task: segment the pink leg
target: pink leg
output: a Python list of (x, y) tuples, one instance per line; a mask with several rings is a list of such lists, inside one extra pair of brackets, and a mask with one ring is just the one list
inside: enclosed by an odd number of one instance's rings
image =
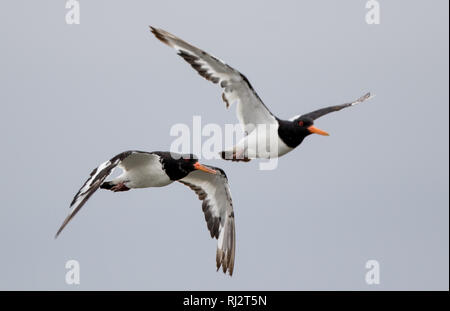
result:
[(252, 159), (250, 159), (244, 155), (244, 151), (234, 151), (232, 161), (239, 161), (248, 162)]
[(131, 189), (129, 188), (122, 182), (118, 184), (112, 187), (111, 186), (111, 191), (118, 192), (123, 191), (127, 191)]

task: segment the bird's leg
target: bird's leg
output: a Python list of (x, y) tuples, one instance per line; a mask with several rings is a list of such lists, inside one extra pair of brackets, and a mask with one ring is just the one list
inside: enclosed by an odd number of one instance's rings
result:
[(121, 182), (116, 185), (112, 187), (111, 188), (110, 190), (115, 192), (126, 191), (130, 190), (130, 188), (129, 188), (122, 182)]
[(221, 157), (226, 160), (230, 160), (234, 162), (238, 162), (240, 161), (244, 162), (248, 162), (252, 159), (248, 158), (245, 154), (245, 151), (241, 151), (239, 152), (235, 150), (231, 151), (222, 151), (221, 153)]
[(251, 159), (248, 158), (246, 154), (245, 156), (245, 151), (241, 151), (241, 152), (234, 151), (232, 161), (236, 161), (249, 162)]
[(233, 156), (232, 161), (239, 161), (248, 162), (251, 160), (248, 156), (245, 149), (243, 148), (234, 148), (233, 152)]

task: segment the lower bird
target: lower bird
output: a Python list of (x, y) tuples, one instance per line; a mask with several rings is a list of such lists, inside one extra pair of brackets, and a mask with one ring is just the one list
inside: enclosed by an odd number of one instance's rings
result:
[(150, 26), (151, 32), (161, 41), (171, 47), (203, 77), (213, 83), (217, 84), (223, 89), (222, 98), (228, 108), (233, 102), (237, 104), (236, 112), (238, 119), (244, 130), (245, 136), (235, 146), (220, 153), (223, 159), (237, 161), (248, 161), (253, 158), (272, 158), (281, 156), (291, 151), (301, 144), (305, 138), (311, 134), (316, 134), (328, 136), (328, 133), (314, 126), (314, 120), (331, 112), (338, 111), (344, 108), (353, 106), (370, 98), (369, 92), (358, 99), (349, 103), (327, 107), (286, 120), (280, 119), (270, 112), (252, 86), (246, 76), (219, 59), (164, 30)]
[[(184, 155), (168, 152), (125, 151), (115, 156), (111, 159), (101, 164), (91, 172), (90, 176), (75, 196), (70, 205), (72, 211), (66, 218), (56, 234), (55, 239), (70, 221), (79, 211), (96, 190), (100, 188), (117, 192), (138, 188), (162, 187), (177, 181), (191, 188), (203, 202), (202, 207), (211, 237), (218, 240), (216, 256), (217, 269), (222, 268), (223, 272), (232, 275), (234, 267), (235, 253), (235, 226), (233, 206), (227, 178), (225, 172), (219, 168), (200, 164), (193, 154)], [(117, 166), (123, 171), (120, 176), (109, 181), (104, 181)]]

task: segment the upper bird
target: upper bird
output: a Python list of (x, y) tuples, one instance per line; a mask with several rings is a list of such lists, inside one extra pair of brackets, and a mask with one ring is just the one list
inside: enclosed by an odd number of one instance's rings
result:
[(303, 142), (305, 137), (313, 133), (321, 135), (328, 136), (328, 133), (314, 126), (314, 120), (326, 114), (363, 102), (371, 97), (369, 92), (355, 101), (349, 103), (327, 107), (305, 114), (294, 117), (289, 120), (282, 120), (273, 115), (264, 104), (246, 77), (241, 73), (224, 62), (200, 49), (167, 32), (167, 31), (150, 26), (150, 30), (158, 39), (176, 50), (180, 56), (192, 66), (201, 76), (223, 88), (222, 98), (227, 108), (233, 103), (237, 103), (237, 117), (245, 132), (245, 137), (230, 149), (220, 152), (223, 159), (238, 161), (248, 161), (253, 158), (271, 158), (281, 156), (291, 151)]
[[(167, 152), (126, 151), (101, 164), (91, 172), (90, 176), (75, 196), (70, 206), (72, 209), (57, 232), (55, 238), (57, 237), (69, 222), (98, 188), (106, 189), (116, 192), (129, 190), (135, 188), (162, 187), (177, 181), (191, 188), (203, 202), (202, 207), (211, 237), (218, 239), (216, 258), (217, 270), (222, 266), (223, 272), (232, 275), (234, 267), (235, 249), (235, 227), (233, 207), (227, 177), (222, 169), (209, 166), (201, 165), (193, 155), (184, 155)], [(121, 175), (110, 181), (104, 181), (118, 165), (123, 171)]]

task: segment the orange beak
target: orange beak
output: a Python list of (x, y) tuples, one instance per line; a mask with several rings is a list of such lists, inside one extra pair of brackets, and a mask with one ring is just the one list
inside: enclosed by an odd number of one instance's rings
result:
[(214, 170), (209, 168), (202, 165), (198, 162), (197, 161), (194, 165), (194, 167), (196, 170), (200, 170), (205, 172), (213, 174), (217, 174), (218, 172)]
[(311, 133), (313, 133), (318, 134), (324, 136), (328, 136), (330, 135), (326, 132), (315, 127), (315, 126), (312, 125), (307, 128)]

